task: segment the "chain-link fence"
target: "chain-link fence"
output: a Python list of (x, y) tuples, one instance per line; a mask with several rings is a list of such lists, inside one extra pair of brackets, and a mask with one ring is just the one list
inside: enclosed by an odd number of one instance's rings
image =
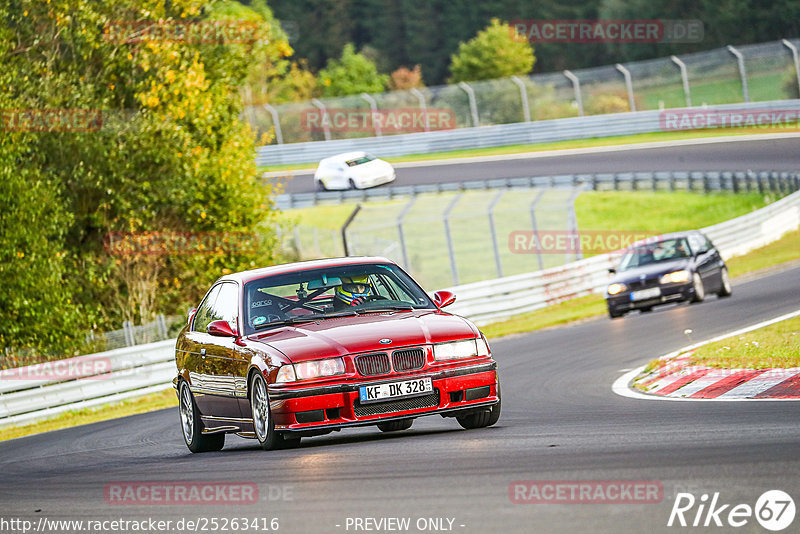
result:
[[(581, 188), (531, 188), (467, 191), (413, 196), (404, 200), (378, 204), (362, 204), (356, 216), (347, 228), (346, 238), (349, 255), (385, 256), (405, 267), (426, 287), (444, 287), (538, 270), (563, 264), (580, 257), (574, 253), (516, 254), (509, 245), (509, 236), (521, 230), (560, 232), (576, 229), (574, 202)], [(344, 253), (341, 231), (297, 226), (289, 236), (301, 258), (340, 256)]]
[(797, 56), (800, 39), (795, 39), (721, 49), (625, 64), (501, 79), (372, 94), (365, 94), (278, 105), (254, 105), (247, 108), (246, 116), (259, 133), (274, 131), (273, 144), (380, 136), (421, 131), (429, 131), (621, 112), (800, 98), (800, 67)]

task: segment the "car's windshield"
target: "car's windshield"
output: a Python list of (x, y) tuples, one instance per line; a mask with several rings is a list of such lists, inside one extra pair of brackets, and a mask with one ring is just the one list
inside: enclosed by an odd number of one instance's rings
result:
[(688, 243), (685, 238), (675, 238), (637, 246), (626, 252), (621, 261), (619, 270), (623, 271), (632, 269), (653, 263), (685, 258), (690, 256)]
[(364, 156), (352, 159), (346, 161), (346, 164), (350, 167), (352, 167), (373, 161), (375, 157), (369, 154), (365, 154)]
[(432, 309), (436, 307), (425, 292), (399, 268), (390, 264), (360, 264), (307, 270), (265, 277), (246, 283), (244, 293), (244, 307), (245, 329), (248, 334), (272, 326), (382, 310)]

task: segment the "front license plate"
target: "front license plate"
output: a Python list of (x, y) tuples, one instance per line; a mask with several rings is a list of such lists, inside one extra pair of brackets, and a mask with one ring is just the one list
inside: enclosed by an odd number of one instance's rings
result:
[(661, 291), (659, 287), (656, 287), (632, 292), (630, 295), (631, 301), (648, 300), (646, 299), (656, 298), (661, 296)]
[(362, 404), (390, 399), (415, 396), (433, 392), (432, 382), (430, 377), (397, 382), (366, 386), (361, 386), (359, 389), (360, 401)]

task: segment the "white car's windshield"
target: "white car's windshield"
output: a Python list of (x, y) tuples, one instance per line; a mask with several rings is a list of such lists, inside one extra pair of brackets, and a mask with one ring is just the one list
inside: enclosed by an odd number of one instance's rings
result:
[(367, 163), (376, 159), (375, 157), (369, 154), (365, 154), (364, 156), (357, 158), (351, 159), (346, 161), (346, 164), (350, 167), (352, 167), (366, 163)]

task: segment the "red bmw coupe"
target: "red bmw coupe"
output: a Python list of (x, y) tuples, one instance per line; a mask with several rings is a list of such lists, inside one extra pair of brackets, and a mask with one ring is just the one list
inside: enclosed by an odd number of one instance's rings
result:
[(397, 265), (384, 258), (339, 258), (281, 265), (223, 276), (212, 286), (179, 335), (176, 347), (177, 377), (172, 381), (179, 397), (181, 427), (187, 446), (193, 452), (221, 450), (227, 432), (258, 440), (264, 450), (298, 445), (302, 437), (322, 435), (348, 427), (374, 425), (384, 432), (409, 429), (416, 417), (435, 414), (454, 418), (467, 429), (491, 426), (499, 419), (501, 406), (497, 368), (485, 337), (470, 321), (442, 310), (456, 299), (451, 292), (439, 291), (431, 297)]

